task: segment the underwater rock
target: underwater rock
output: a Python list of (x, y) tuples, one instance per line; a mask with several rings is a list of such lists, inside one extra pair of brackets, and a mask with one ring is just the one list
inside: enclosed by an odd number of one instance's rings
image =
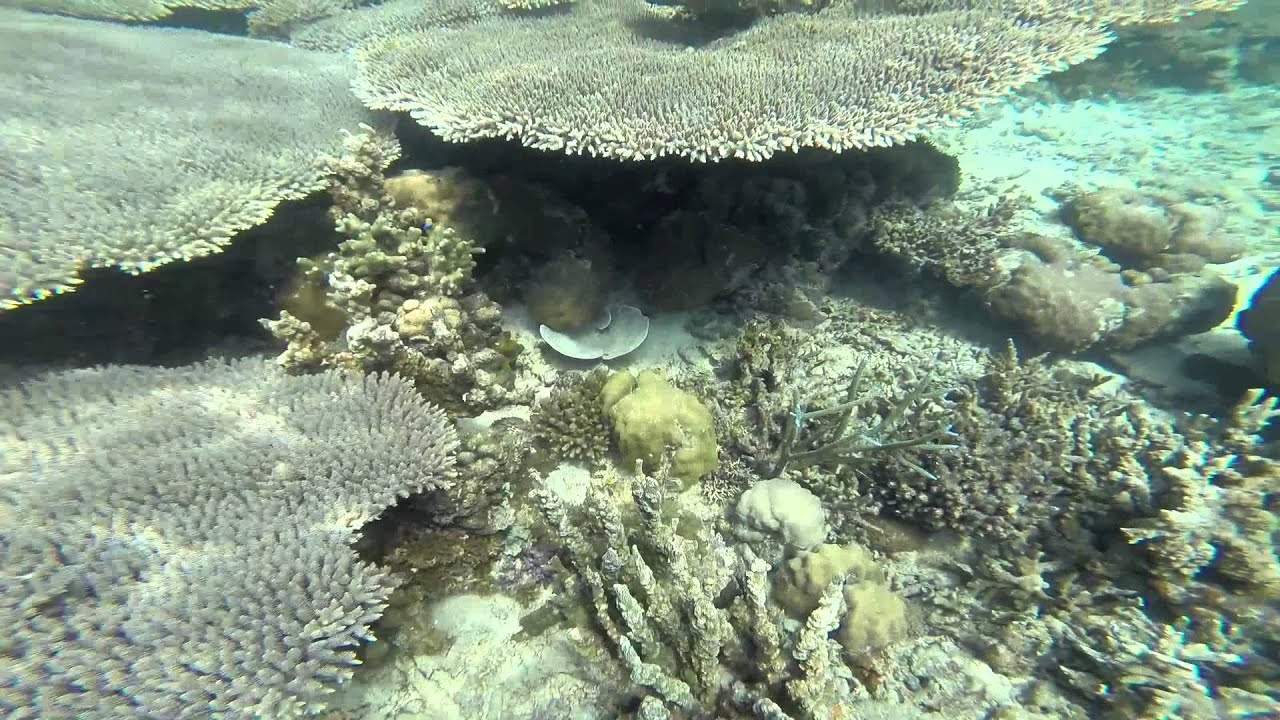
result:
[[(586, 258), (564, 255), (540, 267), (530, 281), (525, 298), (532, 320), (557, 332), (572, 332), (584, 327), (601, 316), (605, 297), (604, 278), (594, 262)], [(606, 307), (603, 312), (610, 312)]]
[(1143, 263), (1158, 254), (1168, 250), (1172, 241), (1172, 227), (1162, 208), (1148, 202), (1146, 198), (1135, 192), (1110, 188), (1080, 194), (1067, 207), (1069, 222), (1082, 240), (1103, 249), (1112, 259), (1124, 263)]
[(1195, 255), (1212, 264), (1231, 262), (1241, 257), (1247, 248), (1243, 241), (1220, 232), (1227, 215), (1221, 208), (1187, 201), (1175, 202), (1126, 189), (1105, 188), (1077, 195), (1065, 208), (1067, 220), (1081, 240), (1102, 249), (1107, 256), (1124, 266), (1145, 270), (1158, 263), (1162, 255)]
[(707, 306), (716, 296), (740, 287), (754, 270), (768, 255), (763, 233), (754, 232), (735, 226), (713, 212), (695, 212), (680, 210), (668, 215), (656, 226), (646, 241), (645, 256), (647, 260), (639, 269), (639, 286), (647, 303), (664, 311), (681, 311)]
[(1152, 274), (1116, 269), (1081, 256), (1066, 261), (1047, 263), (1032, 258), (1013, 272), (1008, 282), (987, 294), (986, 301), (995, 314), (1017, 323), (1025, 333), (1047, 349), (1064, 352), (1078, 352), (1095, 348), (1128, 349), (1158, 338), (1171, 337), (1208, 331), (1230, 316), (1235, 299), (1236, 287), (1214, 272), (1174, 275), (1156, 283)]

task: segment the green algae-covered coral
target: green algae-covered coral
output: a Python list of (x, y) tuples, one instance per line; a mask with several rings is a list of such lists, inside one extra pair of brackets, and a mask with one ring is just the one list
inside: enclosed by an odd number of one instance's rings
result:
[(671, 472), (687, 487), (718, 468), (718, 449), (711, 412), (694, 394), (673, 387), (656, 371), (643, 371), (633, 378), (629, 373), (620, 373), (610, 378), (601, 394), (605, 409), (613, 422), (620, 450), (629, 465), (639, 461), (648, 469), (657, 468), (667, 450), (673, 450)]

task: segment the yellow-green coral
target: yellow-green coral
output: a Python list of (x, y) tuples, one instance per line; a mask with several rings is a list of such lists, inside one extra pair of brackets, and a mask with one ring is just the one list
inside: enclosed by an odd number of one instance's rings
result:
[(614, 400), (619, 388), (629, 383), (624, 379), (611, 378), (602, 395), (602, 401), (613, 423), (621, 452), (628, 463), (642, 462), (646, 469), (657, 469), (668, 451), (673, 451), (671, 473), (687, 487), (717, 468), (719, 454), (711, 413), (698, 398), (690, 393), (673, 387), (657, 372), (645, 371), (634, 377), (634, 388)]

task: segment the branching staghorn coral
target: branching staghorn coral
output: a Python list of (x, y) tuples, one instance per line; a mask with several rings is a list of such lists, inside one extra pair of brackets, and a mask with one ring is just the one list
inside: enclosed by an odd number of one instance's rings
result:
[(1169, 0), (1157, 4), (1128, 0), (1082, 6), (1068, 0), (1044, 2), (837, 2), (815, 14), (785, 14), (761, 20), (747, 30), (717, 38), (698, 24), (658, 17), (640, 0), (592, 0), (575, 4), (569, 11), (532, 17), (498, 14), (442, 30), (377, 31), (358, 48), (357, 94), (372, 107), (404, 111), (448, 141), (510, 136), (536, 148), (636, 160), (673, 154), (703, 161), (737, 157), (760, 161), (779, 151), (809, 146), (840, 150), (899, 144), (954, 121), (1053, 70), (1096, 56), (1111, 39), (1108, 23), (1171, 20), (1195, 10), (1233, 7), (1233, 0)]
[[(1196, 720), (1200, 718), (1270, 716), (1280, 707), (1274, 683), (1280, 664), (1272, 638), (1280, 627), (1276, 595), (1277, 516), (1271, 491), (1276, 487), (1276, 461), (1256, 434), (1275, 414), (1275, 402), (1252, 392), (1225, 418), (1188, 417), (1179, 422), (1144, 413), (1119, 391), (1111, 403), (1089, 400), (1093, 414), (1070, 409), (1081, 400), (1052, 394), (1037, 399), (1035, 416), (1067, 418), (1076, 438), (1069, 463), (1054, 470), (1066, 491), (1056, 498), (1039, 535), (981, 549), (963, 570), (974, 577), (972, 596), (938, 594), (931, 619), (959, 635), (998, 671), (1010, 675), (1046, 672), (1095, 716)], [(1061, 433), (1042, 423), (1046, 448), (1063, 447)]]
[(557, 461), (570, 460), (594, 464), (604, 460), (613, 446), (613, 422), (604, 408), (600, 395), (609, 377), (608, 369), (601, 367), (581, 375), (564, 375), (556, 383), (549, 396), (537, 402), (532, 410), (531, 423), (534, 437), (549, 450)]
[[(427, 208), (399, 207), (385, 189), (383, 170), (400, 152), (395, 141), (366, 127), (362, 133), (348, 136), (345, 156), (326, 160), (337, 230), (347, 237), (337, 250), (318, 260), (300, 259), (301, 289), (277, 320), (263, 320), (265, 327), (289, 345), (278, 361), (294, 371), (336, 366), (364, 370), (392, 370), (413, 381), (427, 397), (454, 410), (482, 411), (510, 400), (515, 349), (499, 325), (501, 309), (474, 286), (472, 273), (479, 248), (450, 228), (435, 226)], [(341, 320), (325, 334), (320, 322), (337, 312)]]
[[(1138, 463), (1152, 455), (1140, 442), (1126, 443), (1118, 438), (1131, 438), (1128, 413), (1135, 411), (1128, 403), (1110, 399), (1097, 389), (1107, 380), (1104, 376), (1084, 376), (1052, 367), (1041, 358), (1021, 359), (1011, 341), (1002, 352), (993, 353), (979, 376), (958, 384), (947, 397), (952, 436), (963, 451), (915, 455), (907, 466), (890, 457), (876, 457), (864, 471), (868, 478), (867, 489), (883, 512), (931, 529), (949, 528), (972, 535), (1009, 539), (1032, 536), (1053, 513), (1054, 503), (1094, 502), (1099, 494), (1131, 492), (1134, 505), (1145, 500), (1146, 473)], [(913, 471), (916, 464), (927, 474)]]
[(565, 557), (581, 587), (597, 623), (614, 646), (642, 697), (638, 718), (661, 718), (732, 714), (780, 720), (787, 718), (826, 718), (848, 690), (850, 678), (838, 646), (829, 637), (844, 617), (844, 576), (834, 578), (803, 626), (792, 633), (784, 630), (781, 611), (768, 600), (769, 564), (755, 555), (748, 546), (728, 547), (719, 534), (704, 526), (694, 535), (676, 529), (680, 518), (672, 517), (667, 474), (646, 475), (638, 471), (630, 487), (638, 517), (624, 517), (614, 499), (595, 487), (581, 506), (573, 509), (547, 488), (535, 489), (535, 499), (550, 527), (563, 540)]
[[(918, 405), (930, 385), (931, 371), (913, 385), (909, 391), (893, 401), (887, 411), (864, 427), (853, 427), (859, 407), (868, 400), (863, 394), (865, 359), (854, 372), (845, 400), (839, 404), (818, 410), (808, 410), (805, 403), (797, 399), (791, 412), (790, 421), (785, 424), (776, 462), (766, 477), (778, 477), (790, 467), (798, 469), (817, 464), (855, 463), (872, 455), (885, 454), (931, 478), (931, 474), (920, 468), (903, 454), (903, 450), (928, 451), (954, 450), (956, 446), (935, 441), (948, 437), (948, 426), (934, 422), (921, 429), (903, 433), (910, 412)], [(830, 416), (836, 418), (834, 429), (817, 437), (800, 437), (812, 420)]]
[(384, 570), (359, 560), (350, 546), (362, 527), (407, 494), (451, 488), (455, 434), (448, 419), (399, 378), (331, 372), (295, 378), (257, 359), (166, 369), (123, 366), (56, 373), (0, 390), (0, 619), (6, 630), (0, 645), (0, 713), (11, 718), (72, 719), (219, 717), (244, 720), (306, 716), (324, 709), (327, 695), (351, 678), (355, 645), (371, 639), (369, 627), (381, 614), (396, 581)]
[(313, 165), (319, 156), (340, 149), (340, 131), (374, 119), (348, 92), (349, 70), (342, 56), (302, 51), (279, 44), (186, 30), (137, 28), (0, 9), (0, 102), (5, 108), (5, 122), (0, 128), (0, 290), (0, 310), (74, 288), (88, 267), (115, 267), (136, 274), (166, 263), (218, 253), (238, 232), (266, 221), (278, 204), (325, 187), (324, 174)]

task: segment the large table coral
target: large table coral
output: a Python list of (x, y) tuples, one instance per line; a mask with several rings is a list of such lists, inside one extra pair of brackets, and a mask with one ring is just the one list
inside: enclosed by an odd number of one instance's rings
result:
[(446, 28), (417, 20), (392, 19), (367, 31), (356, 52), (359, 69), (355, 90), (371, 107), (409, 112), (421, 124), (451, 141), (510, 136), (536, 148), (625, 159), (648, 159), (669, 154), (707, 161), (733, 157), (761, 160), (779, 151), (811, 146), (838, 150), (899, 144), (946, 125), (1052, 71), (1096, 56), (1111, 39), (1111, 23), (1169, 21), (1196, 10), (1232, 7), (1231, 0), (1166, 0), (1160, 3), (989, 2), (946, 0), (872, 3), (846, 0), (813, 14), (787, 13), (764, 19), (746, 29), (728, 34), (684, 18), (673, 18), (639, 0), (589, 0), (557, 13), (474, 12), (472, 23), (450, 17)]
[(0, 622), (6, 630), (0, 645), (0, 715), (12, 718), (290, 718), (320, 711), (330, 691), (351, 678), (355, 645), (370, 638), (369, 625), (380, 616), (395, 583), (385, 570), (358, 560), (350, 546), (361, 527), (408, 493), (449, 488), (455, 438), (450, 422), (399, 378), (332, 373), (292, 378), (262, 359), (167, 369), (122, 366), (52, 374), (0, 392)]
[(0, 9), (0, 103), (5, 109), (0, 135), (0, 310), (74, 288), (87, 267), (114, 267), (136, 274), (163, 264), (217, 253), (240, 231), (266, 221), (280, 202), (302, 197), (324, 186), (324, 175), (313, 165), (318, 156), (341, 148), (341, 131), (374, 119), (348, 91), (349, 67), (341, 55), (301, 51), (280, 44), (186, 30), (138, 28)]

